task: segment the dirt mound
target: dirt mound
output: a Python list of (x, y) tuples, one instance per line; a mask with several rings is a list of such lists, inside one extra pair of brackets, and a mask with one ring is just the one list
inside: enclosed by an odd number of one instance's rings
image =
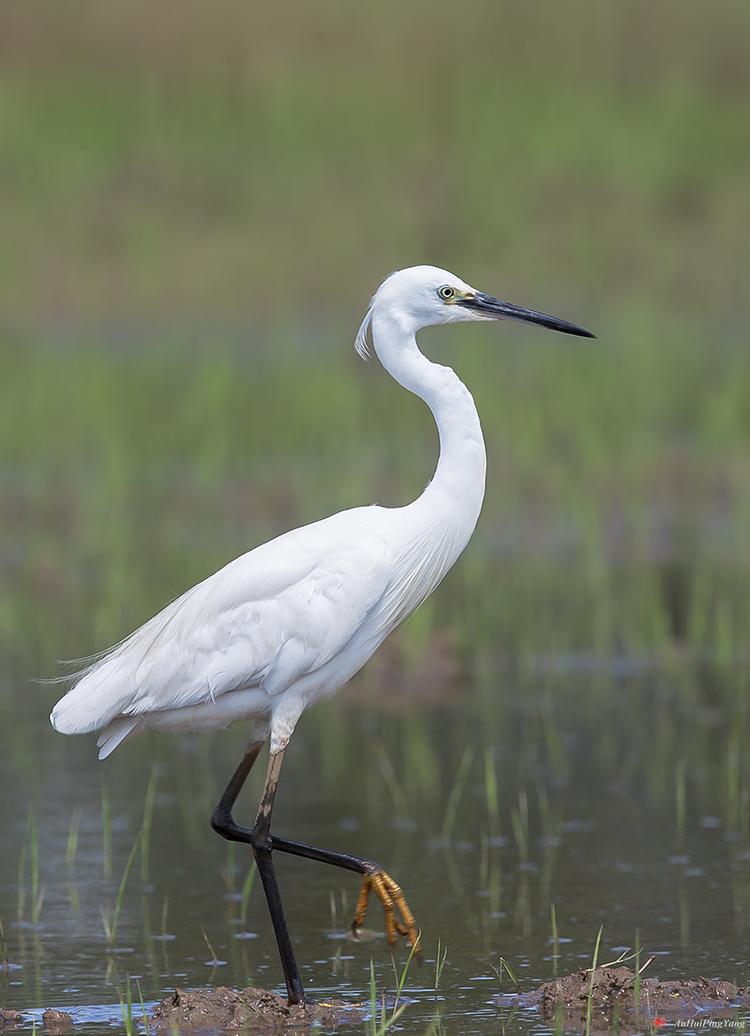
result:
[(44, 1028), (51, 1032), (60, 1033), (65, 1032), (73, 1026), (74, 1022), (73, 1017), (67, 1012), (49, 1008), (42, 1014), (42, 1023)]
[[(74, 1019), (69, 1013), (53, 1009), (46, 1009), (42, 1016), (42, 1024), (45, 1030), (54, 1033), (63, 1033), (71, 1029), (74, 1023)], [(14, 1029), (25, 1025), (26, 1020), (21, 1012), (9, 1009), (0, 1008), (0, 1029)]]
[(581, 1028), (585, 1025), (589, 998), (591, 992), (592, 1027), (599, 1030), (608, 1028), (619, 1020), (625, 1023), (662, 1018), (666, 1021), (692, 1018), (700, 1014), (702, 1018), (732, 1018), (737, 1009), (750, 1010), (750, 988), (737, 986), (727, 981), (706, 979), (661, 981), (656, 978), (641, 978), (638, 990), (634, 972), (624, 967), (600, 967), (592, 974), (590, 970), (583, 970), (543, 984), (536, 990), (518, 998), (524, 1006), (536, 1006), (546, 1021), (560, 1016), (572, 1027)]
[(152, 1013), (152, 1020), (157, 1029), (173, 1029), (212, 1032), (223, 1030), (249, 1029), (260, 1032), (276, 1032), (283, 1029), (308, 1029), (315, 1024), (329, 1029), (342, 1021), (360, 1021), (364, 1016), (364, 1009), (359, 1005), (338, 1001), (302, 1004), (290, 1007), (284, 999), (269, 991), (252, 987), (236, 990), (224, 987), (202, 990), (177, 990), (158, 1004)]

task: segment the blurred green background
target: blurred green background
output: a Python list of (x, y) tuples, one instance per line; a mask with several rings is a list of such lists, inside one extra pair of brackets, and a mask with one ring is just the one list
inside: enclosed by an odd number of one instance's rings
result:
[[(368, 500), (399, 504), (418, 492), (434, 464), (434, 433), (423, 410), (353, 358), (350, 342), (370, 293), (389, 270), (423, 261), (445, 266), (488, 290), (592, 325), (601, 337), (595, 347), (513, 327), (425, 334), (426, 351), (456, 366), (475, 392), (490, 446), (489, 495), (477, 542), (442, 605), (472, 587), (460, 610), (490, 607), (492, 634), (545, 617), (543, 598), (512, 618), (491, 588), (501, 579), (546, 580), (548, 562), (571, 569), (565, 599), (580, 615), (582, 640), (628, 634), (639, 646), (679, 634), (705, 638), (742, 629), (750, 475), (747, 446), (750, 400), (743, 305), (746, 280), (750, 135), (747, 131), (749, 12), (743, 3), (505, 4), (386, 3), (370, 8), (327, 2), (268, 7), (227, 3), (14, 5), (2, 12), (0, 87), (2, 274), (0, 281), (4, 582), (0, 631), (11, 652), (37, 637), (52, 655), (80, 654), (104, 644), (212, 567), (287, 525)], [(602, 607), (617, 583), (617, 615)], [(675, 573), (675, 551), (691, 570)]]
[[(30, 689), (27, 678), (55, 673), (54, 659), (101, 650), (222, 563), (283, 529), (362, 502), (398, 504), (417, 496), (436, 462), (436, 437), (426, 409), (353, 355), (352, 340), (371, 293), (391, 269), (424, 262), (444, 266), (486, 291), (577, 321), (599, 333), (597, 342), (580, 342), (518, 326), (455, 328), (423, 333), (424, 351), (457, 369), (475, 395), (489, 446), (488, 495), (475, 539), (446, 583), (337, 701), (306, 717), (298, 736), (321, 773), (321, 793), (335, 797), (350, 778), (362, 730), (378, 730), (394, 766), (379, 767), (386, 799), (442, 814), (468, 743), (477, 746), (465, 779), (489, 792), (487, 759), (496, 759), (507, 813), (533, 785), (583, 802), (593, 783), (623, 782), (674, 831), (706, 808), (746, 844), (750, 770), (746, 748), (750, 551), (750, 375), (747, 304), (750, 155), (750, 7), (740, 0), (593, 3), (408, 2), (162, 3), (71, 2), (5, 5), (0, 14), (0, 553), (1, 739), (10, 773), (24, 776), (12, 816), (22, 831), (30, 797), (50, 792), (71, 753), (93, 755), (46, 731), (51, 690)], [(145, 738), (113, 764), (123, 812), (148, 775)], [(242, 733), (233, 734), (196, 794), (206, 812)], [(183, 809), (195, 852), (202, 821)], [(529, 822), (547, 827), (542, 797)], [(103, 771), (81, 770), (97, 789)], [(595, 898), (587, 932), (602, 918)], [(371, 821), (384, 803), (370, 792)], [(548, 917), (548, 886), (536, 906)], [(399, 718), (382, 720), (384, 702)]]

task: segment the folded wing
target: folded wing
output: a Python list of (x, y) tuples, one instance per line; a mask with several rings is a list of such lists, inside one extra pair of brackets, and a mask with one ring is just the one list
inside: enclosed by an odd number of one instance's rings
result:
[[(50, 721), (62, 733), (82, 733), (100, 729), (119, 717), (136, 720), (148, 712), (178, 709), (211, 701), (234, 690), (257, 687), (273, 697), (292, 685), (296, 679), (325, 665), (351, 641), (383, 596), (391, 578), (392, 562), (386, 541), (372, 529), (371, 508), (359, 508), (286, 534), (244, 555), (182, 595), (81, 674), (72, 689), (55, 705)], [(133, 726), (125, 721), (116, 728), (125, 736)]]

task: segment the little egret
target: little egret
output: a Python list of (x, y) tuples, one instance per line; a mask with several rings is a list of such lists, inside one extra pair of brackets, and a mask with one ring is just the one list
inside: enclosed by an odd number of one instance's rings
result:
[[(362, 884), (353, 922), (355, 934), (362, 926), (370, 892), (381, 901), (389, 943), (402, 934), (416, 950), (419, 932), (399, 885), (373, 861), (295, 842), (271, 834), (272, 810), (285, 750), (302, 712), (315, 701), (333, 694), (356, 674), (384, 640), (435, 589), (463, 551), (477, 523), (485, 491), (486, 454), (480, 423), (472, 396), (452, 369), (430, 362), (418, 348), (415, 333), (428, 325), (504, 319), (528, 322), (576, 336), (595, 337), (572, 323), (505, 302), (475, 289), (451, 273), (431, 266), (419, 266), (392, 273), (379, 287), (356, 335), (356, 351), (367, 359), (372, 348), (387, 373), (429, 406), (439, 431), (440, 456), (432, 481), (415, 501), (403, 507), (364, 506), (348, 510), (284, 534), (248, 552), (191, 589), (76, 676), (74, 685), (54, 708), (50, 719), (55, 730), (69, 735), (98, 731), (99, 758), (107, 758), (128, 735), (143, 730), (193, 730), (224, 727), (237, 720), (254, 720), (253, 735), (211, 818), (212, 829), (228, 840), (249, 844), (256, 860), (276, 938), (290, 1004), (304, 1002), (304, 991), (284, 916), (272, 858), (273, 851), (289, 853), (360, 873)], [(253, 827), (240, 827), (231, 815), (235, 801), (264, 743), (271, 738), (265, 787)]]

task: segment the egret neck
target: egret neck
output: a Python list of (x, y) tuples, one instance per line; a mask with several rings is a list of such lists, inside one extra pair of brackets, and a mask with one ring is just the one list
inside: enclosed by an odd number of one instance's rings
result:
[(432, 413), (438, 429), (440, 444), (440, 455), (433, 478), (421, 496), (410, 506), (424, 512), (424, 516), (432, 520), (440, 517), (451, 522), (452, 539), (458, 556), (463, 549), (476, 526), (484, 497), (486, 470), (486, 451), (478, 413), (470, 392), (452, 369), (429, 361), (418, 347), (414, 331), (408, 323), (389, 313), (379, 313), (376, 307), (372, 317), (372, 340), (375, 351), (382, 365), (399, 384), (425, 401)]

